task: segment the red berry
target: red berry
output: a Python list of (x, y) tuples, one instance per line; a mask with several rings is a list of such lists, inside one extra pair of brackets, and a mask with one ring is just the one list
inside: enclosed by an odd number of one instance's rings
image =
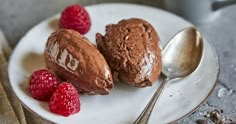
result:
[(64, 82), (60, 84), (54, 92), (51, 98), (50, 97), (49, 108), (51, 112), (59, 114), (67, 117), (68, 116), (72, 114), (74, 114), (80, 111), (80, 106), (79, 95), (76, 89), (72, 84), (65, 82)]
[(59, 25), (60, 28), (71, 29), (75, 30), (82, 34), (84, 34), (88, 32), (90, 28), (91, 24), (91, 21), (88, 13), (83, 6), (76, 4), (74, 5), (69, 6), (62, 12)]
[(41, 70), (40, 70), (33, 72), (29, 79), (29, 84), (28, 88), (32, 96), (36, 99), (45, 101), (49, 101), (50, 97), (51, 97), (53, 92), (56, 88), (58, 84), (58, 82), (56, 76), (47, 70), (43, 69)]

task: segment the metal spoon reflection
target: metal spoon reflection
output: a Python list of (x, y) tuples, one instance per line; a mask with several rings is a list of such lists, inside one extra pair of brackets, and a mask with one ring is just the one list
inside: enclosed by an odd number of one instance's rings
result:
[(163, 51), (162, 58), (163, 67), (162, 68), (162, 76), (164, 76), (164, 80), (160, 82), (160, 86), (158, 88), (145, 108), (133, 124), (148, 124), (149, 119), (156, 102), (168, 81), (174, 79), (180, 79), (190, 75), (191, 74), (196, 70), (200, 63), (202, 58), (203, 50), (203, 39), (201, 33), (194, 27), (190, 27), (184, 29), (175, 35), (169, 42), (166, 46)]

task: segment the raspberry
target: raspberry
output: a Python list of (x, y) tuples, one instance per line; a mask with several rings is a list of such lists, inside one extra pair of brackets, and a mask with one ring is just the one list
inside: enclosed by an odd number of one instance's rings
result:
[(72, 114), (74, 114), (80, 111), (80, 106), (79, 95), (76, 89), (72, 84), (65, 82), (64, 82), (60, 84), (54, 92), (51, 98), (50, 97), (49, 108), (51, 112), (59, 114), (67, 117), (68, 116)]
[(45, 101), (49, 101), (50, 97), (51, 97), (53, 92), (56, 88), (59, 83), (58, 82), (56, 76), (47, 70), (43, 69), (33, 72), (34, 73), (30, 76), (29, 80), (29, 84), (28, 88), (32, 96), (36, 99)]
[(88, 32), (90, 28), (91, 24), (91, 21), (88, 13), (83, 6), (76, 4), (74, 5), (69, 6), (62, 12), (59, 24), (60, 29), (61, 28), (68, 29), (72, 29), (77, 31), (82, 34), (84, 34)]

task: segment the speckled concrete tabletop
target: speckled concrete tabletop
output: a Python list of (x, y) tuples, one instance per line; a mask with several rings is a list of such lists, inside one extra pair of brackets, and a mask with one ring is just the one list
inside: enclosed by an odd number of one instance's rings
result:
[[(207, 102), (198, 110), (193, 114), (178, 122), (180, 124), (191, 124), (203, 122), (204, 123), (206, 119), (210, 124), (213, 123), (210, 118), (212, 117), (211, 115), (219, 111), (219, 115), (222, 120), (228, 123), (236, 122), (236, 56), (236, 12), (236, 5), (232, 5), (218, 10), (212, 13), (209, 17), (205, 23), (199, 24), (197, 25), (206, 38), (214, 44), (217, 51), (219, 57), (220, 67), (220, 74), (218, 83), (213, 93), (209, 98)], [(139, 0), (97, 0), (0, 0), (0, 27), (5, 34), (11, 46), (14, 47), (22, 36), (31, 28), (36, 24), (48, 17), (59, 12), (64, 8), (69, 5), (75, 3), (79, 3), (84, 5), (93, 4), (104, 2), (129, 2), (148, 5), (157, 7), (161, 7), (161, 4), (154, 0), (149, 0), (145, 1)]]

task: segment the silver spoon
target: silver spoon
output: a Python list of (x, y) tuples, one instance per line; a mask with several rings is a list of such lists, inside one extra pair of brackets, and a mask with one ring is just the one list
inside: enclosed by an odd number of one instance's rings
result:
[(188, 76), (194, 72), (199, 65), (202, 58), (203, 50), (203, 39), (201, 34), (197, 29), (193, 27), (189, 27), (184, 29), (175, 35), (169, 42), (164, 49), (162, 55), (162, 61), (163, 65), (162, 70), (162, 75), (160, 75), (164, 77), (164, 80), (160, 82), (160, 86), (158, 88), (145, 108), (133, 124), (148, 124), (149, 118), (151, 114), (156, 102), (168, 81), (174, 79), (180, 79), (185, 77)]

